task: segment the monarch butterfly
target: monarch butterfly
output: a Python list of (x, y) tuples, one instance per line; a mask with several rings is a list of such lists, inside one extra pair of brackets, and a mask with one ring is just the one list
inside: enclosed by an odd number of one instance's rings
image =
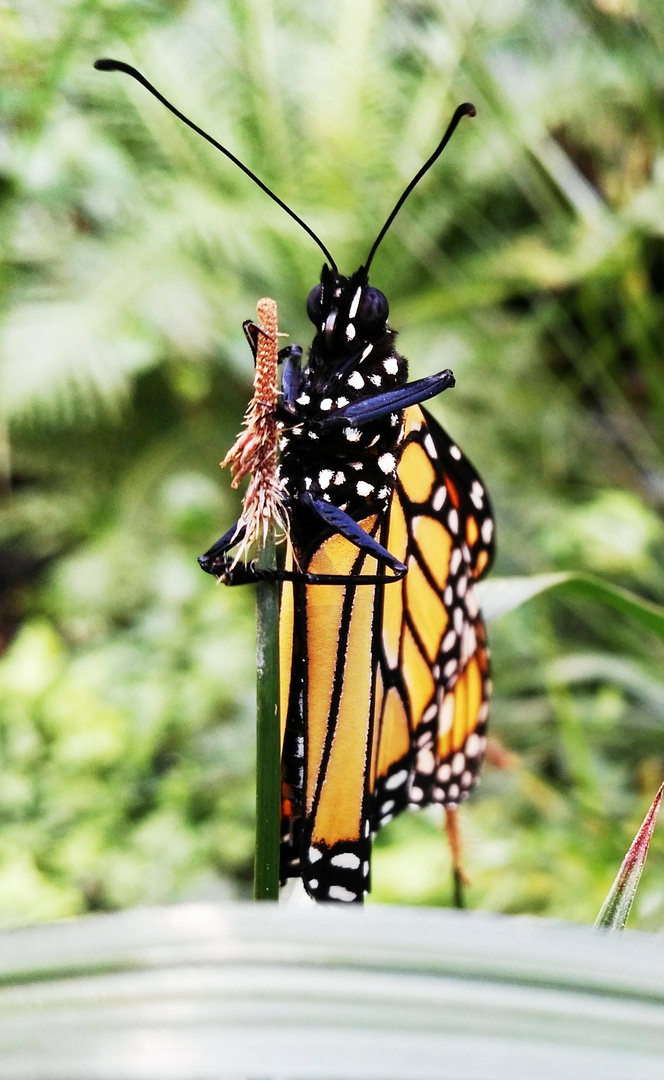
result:
[[(308, 894), (317, 901), (361, 901), (370, 887), (371, 841), (378, 829), (406, 807), (438, 803), (452, 808), (469, 795), (481, 767), (491, 686), (486, 638), (475, 587), (493, 559), (493, 517), (487, 493), (475, 469), (421, 403), (455, 385), (450, 370), (408, 383), (406, 360), (396, 351), (387, 298), (369, 282), (369, 270), (377, 248), (406, 198), (443, 150), (462, 117), (476, 112), (470, 104), (459, 105), (438, 147), (406, 188), (378, 235), (364, 264), (351, 276), (341, 275), (328, 249), (304, 222), (227, 150), (180, 113), (136, 69), (117, 61), (99, 60), (95, 67), (130, 73), (175, 114), (235, 162), (309, 233), (327, 258), (319, 282), (309, 293), (306, 310), (316, 332), (304, 367), (299, 345), (283, 348), (282, 398), (276, 414), (281, 431), (279, 476), (290, 528), (283, 567), (271, 571), (233, 560), (231, 553), (244, 538), (237, 522), (198, 560), (203, 570), (233, 585), (273, 576), (281, 582), (280, 625), (282, 742), (282, 815), (281, 878), (300, 877)], [(255, 335), (250, 325), (245, 327), (255, 355)]]

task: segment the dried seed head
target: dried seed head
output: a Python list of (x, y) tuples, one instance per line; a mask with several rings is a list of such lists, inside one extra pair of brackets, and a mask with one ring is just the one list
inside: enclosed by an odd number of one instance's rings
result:
[(233, 487), (237, 487), (244, 476), (251, 474), (251, 479), (243, 500), (243, 508), (237, 526), (246, 528), (246, 533), (235, 557), (233, 565), (246, 556), (254, 543), (264, 547), (270, 526), (275, 524), (288, 534), (288, 518), (277, 474), (278, 429), (275, 417), (278, 395), (278, 324), (276, 303), (267, 297), (257, 303), (258, 333), (253, 395), (244, 418), (244, 427), (221, 464), (230, 467)]

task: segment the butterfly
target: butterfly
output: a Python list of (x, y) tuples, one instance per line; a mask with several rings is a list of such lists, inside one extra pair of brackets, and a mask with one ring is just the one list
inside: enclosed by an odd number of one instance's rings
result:
[[(470, 794), (481, 768), (491, 688), (486, 634), (478, 603), (477, 582), (491, 567), (494, 551), (494, 521), (489, 498), (478, 473), (422, 403), (455, 385), (450, 369), (409, 383), (407, 362), (396, 350), (387, 297), (369, 282), (369, 270), (377, 248), (406, 198), (443, 150), (463, 115), (475, 115), (472, 105), (459, 105), (440, 144), (403, 192), (361, 267), (351, 276), (342, 276), (328, 250), (311, 229), (232, 154), (181, 114), (132, 67), (105, 59), (94, 66), (123, 70), (139, 80), (172, 111), (235, 162), (309, 233), (327, 257), (319, 282), (309, 293), (306, 308), (316, 333), (306, 358), (298, 344), (282, 349), (281, 399), (275, 414), (281, 434), (278, 474), (288, 525), (283, 565), (274, 571), (239, 561), (232, 554), (244, 537), (237, 522), (198, 560), (204, 570), (232, 586), (275, 576), (280, 581), (280, 664), (282, 809), (281, 878), (298, 877), (314, 901), (361, 902), (370, 888), (371, 842), (378, 829), (406, 807), (437, 803), (452, 809)], [(255, 334), (246, 334), (255, 354)]]

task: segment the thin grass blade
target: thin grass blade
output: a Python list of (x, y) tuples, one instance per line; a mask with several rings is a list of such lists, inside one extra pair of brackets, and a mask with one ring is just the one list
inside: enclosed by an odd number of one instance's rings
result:
[(595, 922), (596, 927), (612, 931), (622, 931), (628, 918), (644, 866), (664, 792), (664, 782), (660, 787), (624, 859), (619, 871)]

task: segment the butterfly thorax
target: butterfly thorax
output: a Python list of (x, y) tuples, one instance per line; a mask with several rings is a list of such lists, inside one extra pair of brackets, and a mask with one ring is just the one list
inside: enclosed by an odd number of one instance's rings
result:
[(320, 284), (310, 294), (306, 309), (317, 329), (304, 369), (289, 373), (289, 398), (282, 428), (280, 474), (287, 500), (295, 498), (303, 491), (340, 507), (356, 518), (386, 509), (394, 486), (402, 436), (402, 414), (399, 410), (358, 427), (349, 422), (325, 429), (321, 422), (355, 402), (371, 398), (405, 384), (407, 380), (407, 362), (394, 348), (396, 334), (387, 325), (387, 302), (381, 292), (369, 286), (363, 269), (351, 277), (341, 277), (324, 268)]

